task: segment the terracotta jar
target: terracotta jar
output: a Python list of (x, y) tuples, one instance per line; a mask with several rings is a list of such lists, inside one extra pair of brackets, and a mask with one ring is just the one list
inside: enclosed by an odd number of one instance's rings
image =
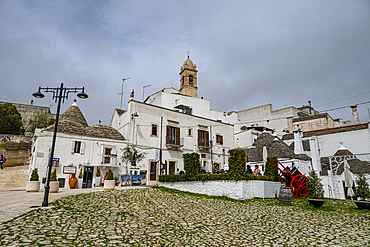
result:
[(75, 189), (77, 185), (77, 177), (76, 179), (75, 174), (72, 174), (72, 175), (69, 180), (69, 185), (71, 189)]

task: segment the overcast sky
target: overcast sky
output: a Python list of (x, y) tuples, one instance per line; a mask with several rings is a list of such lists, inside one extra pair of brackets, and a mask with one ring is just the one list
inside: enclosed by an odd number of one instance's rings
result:
[[(198, 69), (198, 95), (211, 101), (211, 109), (219, 111), (237, 111), (271, 103), (274, 110), (290, 106), (301, 107), (311, 100), (314, 108), (321, 111), (370, 101), (370, 0), (298, 1), (198, 1), (40, 1), (0, 0), (0, 101), (29, 104), (32, 98), (35, 105), (51, 106), (51, 112), (56, 113), (56, 106), (49, 92), (43, 100), (31, 97), (38, 87), (58, 87), (62, 81), (69, 87), (85, 87), (89, 99), (76, 101), (90, 125), (97, 125), (99, 120), (108, 125), (115, 108), (119, 108), (122, 78), (131, 77), (124, 84), (123, 109), (127, 109), (130, 91), (135, 89), (135, 100), (142, 100), (143, 86), (151, 84), (145, 91), (145, 97), (165, 87), (179, 88), (179, 71), (188, 53)], [(351, 107), (327, 112), (334, 118), (352, 120)], [(369, 122), (369, 103), (357, 105), (361, 123)], [(62, 113), (72, 104), (76, 94), (71, 94), (62, 107)]]

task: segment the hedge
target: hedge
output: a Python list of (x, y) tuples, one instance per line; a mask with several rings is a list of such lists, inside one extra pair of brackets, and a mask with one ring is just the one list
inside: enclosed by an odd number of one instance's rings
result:
[(256, 176), (252, 174), (248, 174), (245, 172), (240, 172), (242, 173), (234, 174), (229, 173), (221, 174), (200, 174), (194, 175), (182, 174), (176, 175), (178, 174), (170, 175), (160, 175), (159, 178), (159, 182), (174, 182), (193, 181), (202, 181), (227, 180), (233, 180), (237, 181), (244, 180), (258, 180), (271, 181), (271, 178), (266, 176)]

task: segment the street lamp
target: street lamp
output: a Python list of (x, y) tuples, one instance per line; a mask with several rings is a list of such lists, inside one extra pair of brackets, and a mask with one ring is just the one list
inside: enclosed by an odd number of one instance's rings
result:
[(49, 188), (50, 190), (49, 184), (50, 186), (50, 178), (52, 167), (54, 155), (54, 151), (56, 139), (57, 129), (59, 117), (61, 101), (63, 98), (63, 104), (65, 99), (68, 99), (68, 94), (71, 93), (76, 93), (80, 90), (82, 90), (83, 91), (79, 93), (76, 95), (80, 98), (84, 99), (88, 98), (88, 96), (84, 91), (84, 87), (80, 88), (74, 87), (75, 88), (70, 88), (64, 87), (63, 83), (61, 83), (61, 86), (56, 88), (51, 88), (47, 87), (45, 88), (39, 87), (38, 92), (33, 93), (32, 95), (37, 98), (44, 98), (45, 96), (41, 92), (41, 90), (45, 90), (46, 93), (51, 92), (53, 93), (53, 99), (55, 99), (55, 103), (58, 101), (56, 117), (53, 137), (50, 158), (49, 163), (48, 174), (45, 189), (44, 197), (44, 201), (42, 202), (42, 206), (44, 207), (48, 206)]

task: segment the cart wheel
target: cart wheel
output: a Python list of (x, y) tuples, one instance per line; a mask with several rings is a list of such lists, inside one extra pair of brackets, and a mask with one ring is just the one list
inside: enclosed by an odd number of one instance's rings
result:
[(291, 190), (293, 195), (298, 198), (303, 198), (307, 196), (308, 196), (309, 192), (310, 185), (308, 179), (303, 175), (298, 175), (294, 177), (291, 182)]

